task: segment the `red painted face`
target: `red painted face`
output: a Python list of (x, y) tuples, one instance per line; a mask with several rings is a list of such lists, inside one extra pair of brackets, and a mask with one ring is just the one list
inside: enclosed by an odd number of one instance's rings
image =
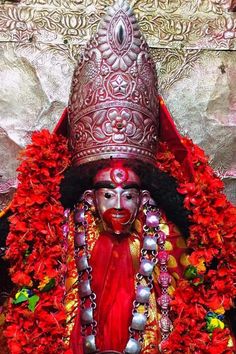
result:
[(113, 232), (116, 234), (123, 234), (129, 232), (139, 209), (141, 200), (140, 187), (140, 179), (131, 169), (120, 166), (116, 166), (113, 168), (106, 168), (99, 171), (95, 177), (94, 181), (95, 191), (95, 204), (98, 212), (102, 220), (105, 230)]

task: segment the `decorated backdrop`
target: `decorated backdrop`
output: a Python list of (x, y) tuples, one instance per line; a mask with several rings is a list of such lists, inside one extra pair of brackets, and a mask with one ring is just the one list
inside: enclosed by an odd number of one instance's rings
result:
[[(210, 157), (212, 165), (225, 182), (226, 192), (231, 200), (236, 203), (236, 0), (131, 0), (131, 4), (147, 39), (156, 63), (159, 79), (159, 89), (180, 131), (191, 138), (204, 149)], [(74, 67), (86, 42), (94, 32), (110, 1), (98, 0), (22, 0), (8, 1), (0, 0), (0, 210), (8, 203), (16, 186), (17, 155), (29, 141), (32, 132), (44, 128), (53, 129), (68, 101), (71, 79)]]

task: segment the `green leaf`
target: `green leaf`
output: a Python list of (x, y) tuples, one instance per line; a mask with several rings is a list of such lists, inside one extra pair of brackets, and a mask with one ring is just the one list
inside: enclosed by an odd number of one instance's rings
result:
[(53, 278), (51, 279), (50, 280), (44, 287), (41, 291), (42, 292), (46, 292), (52, 289), (55, 285), (55, 279)]
[(194, 265), (189, 265), (186, 269), (184, 273), (184, 277), (188, 280), (191, 280), (196, 278), (197, 276), (198, 278), (198, 273), (196, 267), (192, 266)]
[(28, 299), (29, 305), (28, 303), (28, 307), (33, 313), (34, 311), (36, 306), (39, 300), (40, 299), (38, 295), (34, 295), (32, 296)]
[(24, 302), (28, 300), (28, 297), (23, 294), (24, 293), (19, 293), (19, 296), (13, 300), (13, 304), (18, 304)]

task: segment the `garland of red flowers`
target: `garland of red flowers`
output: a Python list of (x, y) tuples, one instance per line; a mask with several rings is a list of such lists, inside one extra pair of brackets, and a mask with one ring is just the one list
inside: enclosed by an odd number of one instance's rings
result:
[(174, 176), (179, 183), (178, 191), (185, 196), (184, 206), (191, 211), (191, 218), (190, 235), (187, 244), (191, 252), (190, 259), (191, 265), (186, 273), (186, 278), (179, 281), (172, 303), (172, 309), (174, 318), (173, 327), (174, 329), (164, 347), (167, 353), (205, 353), (209, 354), (224, 353), (235, 353), (234, 348), (228, 346), (230, 330), (222, 323), (224, 312), (233, 306), (233, 301), (236, 296), (236, 208), (228, 201), (223, 193), (223, 184), (208, 164), (208, 160), (203, 151), (189, 139), (183, 139), (182, 143), (190, 150), (195, 175), (194, 182), (189, 182), (174, 155), (169, 150), (164, 143), (159, 154), (157, 166), (162, 170)]
[(26, 149), (21, 157), (22, 163), (18, 169), (19, 175), (19, 186), (13, 200), (11, 207), (14, 214), (10, 219), (11, 223), (10, 232), (7, 240), (8, 250), (6, 256), (12, 265), (10, 269), (11, 278), (18, 291), (14, 300), (15, 304), (11, 301), (9, 305), (7, 317), (8, 326), (5, 332), (10, 352), (15, 354), (26, 353), (62, 353), (66, 350), (63, 340), (66, 316), (63, 301), (65, 291), (63, 281), (65, 273), (65, 250), (61, 225), (63, 218), (63, 208), (59, 201), (60, 194), (59, 187), (65, 169), (69, 163), (69, 157), (66, 140), (45, 130), (39, 133), (33, 133), (32, 142)]
[[(64, 169), (69, 166), (69, 157), (66, 140), (45, 130), (32, 136), (32, 144), (27, 147), (22, 157), (22, 163), (18, 170), (20, 183), (12, 204), (11, 230), (7, 242), (8, 246), (7, 257), (12, 264), (11, 275), (18, 291), (14, 300), (10, 302), (7, 315), (8, 327), (5, 333), (11, 353), (69, 353), (64, 343), (66, 314), (63, 304), (66, 248), (64, 244), (61, 226), (63, 218), (63, 209), (59, 201), (60, 196), (59, 189)], [(191, 250), (190, 260), (192, 265), (186, 274), (186, 278), (179, 281), (172, 304), (172, 314), (174, 318), (174, 329), (165, 345), (165, 353), (233, 353), (233, 349), (228, 347), (229, 329), (222, 326), (222, 314), (233, 305), (233, 299), (236, 295), (235, 281), (236, 273), (236, 210), (227, 200), (223, 193), (223, 184), (210, 167), (203, 151), (187, 139), (182, 140), (191, 152), (196, 181), (190, 182), (175, 157), (169, 150), (167, 144), (162, 144), (158, 159), (157, 166), (162, 170), (169, 173), (176, 178), (179, 184), (179, 192), (185, 195), (185, 207), (190, 210), (192, 223), (188, 245)]]

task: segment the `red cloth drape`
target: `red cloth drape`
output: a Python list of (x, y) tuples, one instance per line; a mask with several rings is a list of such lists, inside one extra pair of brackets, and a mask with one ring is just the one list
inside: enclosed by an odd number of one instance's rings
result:
[(126, 237), (122, 239), (118, 239), (112, 235), (105, 233), (100, 236), (93, 250), (91, 258), (91, 263), (93, 270), (93, 276), (92, 285), (97, 297), (96, 301), (98, 306), (97, 317), (98, 325), (97, 343), (100, 350), (110, 349), (123, 351), (126, 345), (128, 338), (128, 333), (127, 329), (130, 325), (132, 313), (132, 304), (134, 297), (134, 286), (135, 272), (130, 252), (129, 239)]
[[(134, 281), (136, 272), (134, 269), (129, 243), (131, 236), (119, 239), (107, 233), (104, 233), (100, 235), (92, 252), (90, 261), (93, 271), (92, 288), (96, 295), (96, 302), (97, 306), (96, 317), (98, 324), (96, 340), (97, 346), (100, 350), (118, 350), (123, 351), (128, 341), (128, 329), (131, 322), (132, 310), (132, 304), (134, 297)], [(77, 316), (76, 323), (72, 334), (71, 341), (74, 354), (81, 354), (82, 346), (80, 335), (81, 331), (79, 321), (79, 316)]]
[(171, 115), (166, 106), (162, 98), (159, 97), (160, 106), (159, 117), (160, 124), (159, 137), (161, 142), (166, 142), (169, 148), (175, 156), (177, 161), (180, 162), (181, 165), (189, 179), (192, 180), (194, 175), (194, 171), (193, 166), (191, 159), (191, 152), (187, 146), (183, 144), (182, 137), (178, 131), (173, 120)]

